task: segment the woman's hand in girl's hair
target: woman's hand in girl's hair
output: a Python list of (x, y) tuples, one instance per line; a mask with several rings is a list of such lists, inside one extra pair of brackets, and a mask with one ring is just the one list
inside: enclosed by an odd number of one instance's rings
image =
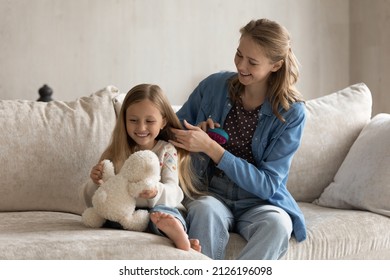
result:
[[(184, 149), (191, 152), (202, 152), (207, 154), (215, 163), (219, 162), (224, 152), (224, 148), (212, 139), (209, 136), (202, 128), (198, 126), (194, 126), (190, 124), (184, 120), (184, 125), (187, 130), (179, 129), (171, 129), (175, 136), (175, 141), (169, 140), (174, 146)], [(207, 125), (210, 125), (209, 121), (206, 121)], [(214, 123), (211, 124), (214, 125)]]
[(156, 196), (158, 192), (157, 188), (154, 188), (150, 190), (146, 190), (142, 191), (139, 195), (139, 198), (147, 199), (151, 199), (155, 197)]
[(208, 118), (207, 121), (204, 121), (198, 124), (197, 126), (201, 128), (203, 131), (207, 131), (208, 129), (212, 129), (220, 127), (220, 124), (219, 123), (215, 123), (211, 118)]
[[(172, 144), (180, 148), (182, 148), (188, 151), (195, 152), (204, 152), (209, 145), (208, 142), (212, 141), (204, 130), (199, 126), (194, 126), (190, 124), (184, 119), (184, 125), (187, 130), (181, 129), (171, 129), (175, 136), (175, 141), (171, 140), (170, 141)], [(206, 127), (208, 124), (207, 122), (203, 122), (202, 126)]]
[(95, 184), (101, 186), (99, 185), (103, 184), (102, 175), (103, 177), (103, 162), (100, 162), (94, 166), (91, 171), (90, 176), (90, 177)]

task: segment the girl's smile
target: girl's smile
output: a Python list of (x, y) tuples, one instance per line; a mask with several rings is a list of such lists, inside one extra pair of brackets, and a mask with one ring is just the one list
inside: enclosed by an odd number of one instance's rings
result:
[(154, 104), (154, 103), (147, 99), (138, 102), (133, 104), (128, 107), (126, 111), (126, 127), (128, 135), (135, 141), (140, 149), (152, 149), (156, 142), (156, 138), (164, 127), (167, 121), (162, 117), (161, 113), (158, 109)]

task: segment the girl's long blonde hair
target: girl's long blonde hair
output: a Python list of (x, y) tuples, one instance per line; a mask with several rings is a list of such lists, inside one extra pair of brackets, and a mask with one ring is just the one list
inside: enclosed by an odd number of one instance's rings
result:
[[(160, 112), (162, 116), (166, 121), (166, 125), (160, 132), (155, 140), (163, 140), (167, 141), (174, 138), (174, 134), (171, 132), (171, 128), (183, 129), (180, 122), (163, 92), (159, 86), (151, 84), (141, 84), (132, 88), (127, 94), (124, 100), (115, 126), (112, 135), (110, 143), (106, 149), (102, 154), (100, 160), (108, 159), (112, 161), (115, 167), (116, 173), (120, 170), (126, 160), (131, 154), (135, 152), (136, 144), (134, 140), (128, 136), (126, 128), (126, 111), (129, 106), (147, 99), (153, 103)], [(192, 198), (201, 194), (197, 187), (200, 186), (200, 181), (193, 169), (190, 153), (183, 149), (176, 147), (178, 154), (178, 169), (180, 186), (187, 197)]]
[[(268, 82), (268, 97), (271, 103), (273, 112), (281, 121), (285, 121), (279, 111), (280, 106), (287, 111), (290, 107), (291, 103), (303, 101), (303, 98), (296, 88), (295, 85), (299, 77), (299, 71), (298, 62), (291, 48), (291, 41), (289, 33), (284, 27), (273, 21), (267, 19), (251, 20), (247, 25), (240, 29), (241, 37), (248, 36), (252, 38), (264, 51), (267, 57), (274, 63), (280, 61), (284, 61), (281, 67), (278, 71), (271, 73)], [(230, 81), (230, 88), (229, 95), (233, 102), (237, 101), (240, 93), (244, 87), (238, 80), (238, 76), (234, 76)]]

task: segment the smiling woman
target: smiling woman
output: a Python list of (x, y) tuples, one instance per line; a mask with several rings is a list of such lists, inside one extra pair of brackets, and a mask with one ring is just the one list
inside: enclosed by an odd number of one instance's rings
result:
[[(189, 229), (190, 238), (199, 239), (203, 253), (214, 259), (224, 259), (230, 231), (234, 231), (244, 237), (248, 242), (239, 255), (238, 259), (279, 259), (286, 253), (290, 238), (293, 234), (299, 242), (306, 238), (305, 223), (302, 212), (286, 187), (289, 170), (292, 158), (299, 147), (306, 117), (304, 105), (299, 92), (294, 88), (298, 78), (298, 71), (296, 59), (290, 47), (290, 36), (287, 30), (277, 22), (266, 19), (252, 20), (240, 30), (241, 36), (234, 60), (238, 72), (221, 72), (211, 75), (202, 81), (177, 113), (187, 130), (174, 129), (175, 141), (171, 141), (175, 146), (199, 154), (200, 173), (206, 178), (209, 195), (187, 202)], [(214, 128), (225, 129), (229, 140), (218, 143), (208, 136), (207, 131)]]

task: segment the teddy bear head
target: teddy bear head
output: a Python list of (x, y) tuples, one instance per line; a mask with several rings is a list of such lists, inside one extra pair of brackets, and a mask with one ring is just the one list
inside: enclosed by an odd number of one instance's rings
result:
[(160, 162), (156, 154), (149, 150), (142, 150), (134, 153), (126, 160), (119, 173), (127, 174), (129, 181), (134, 182), (140, 181), (146, 178), (158, 177), (160, 174)]

